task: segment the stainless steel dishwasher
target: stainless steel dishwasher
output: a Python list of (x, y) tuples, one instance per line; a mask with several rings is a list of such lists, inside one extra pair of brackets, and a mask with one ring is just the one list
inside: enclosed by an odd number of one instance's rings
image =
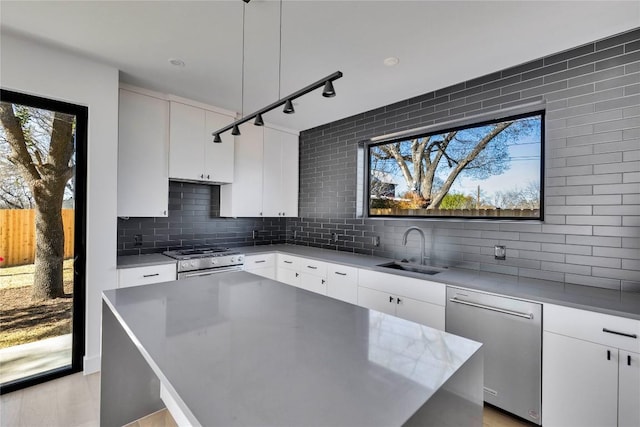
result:
[(484, 401), (536, 424), (541, 424), (541, 369), (542, 305), (535, 303), (447, 286), (446, 319), (445, 328), (447, 332), (462, 336), (483, 343), (484, 355)]

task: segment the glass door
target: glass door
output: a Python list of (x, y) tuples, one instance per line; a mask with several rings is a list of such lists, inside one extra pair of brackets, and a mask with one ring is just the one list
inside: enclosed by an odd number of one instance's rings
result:
[(0, 97), (0, 393), (5, 393), (81, 370), (84, 351), (84, 301), (86, 157), (88, 111), (85, 107), (5, 90), (1, 90)]

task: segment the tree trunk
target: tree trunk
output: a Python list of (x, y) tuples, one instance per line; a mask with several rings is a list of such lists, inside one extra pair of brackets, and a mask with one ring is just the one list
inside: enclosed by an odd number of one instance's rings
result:
[(34, 197), (36, 201), (35, 217), (36, 237), (36, 244), (34, 268), (34, 282), (32, 290), (32, 300), (52, 299), (65, 296), (64, 290), (63, 273), (64, 245), (64, 232), (61, 207), (66, 181), (62, 182), (64, 178), (54, 178), (55, 183), (49, 183), (48, 188), (37, 186), (34, 192)]

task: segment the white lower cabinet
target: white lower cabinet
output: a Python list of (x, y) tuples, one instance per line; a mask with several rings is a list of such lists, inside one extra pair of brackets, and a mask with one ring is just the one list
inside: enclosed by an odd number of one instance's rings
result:
[(336, 264), (327, 264), (327, 296), (353, 304), (357, 304), (358, 284), (357, 286), (358, 276), (358, 270), (357, 268)]
[(640, 321), (575, 309), (545, 304), (544, 309), (542, 413), (544, 427), (567, 426), (621, 427), (640, 426)]
[(299, 261), (298, 257), (282, 254), (277, 254), (276, 260), (277, 264), (277, 272), (276, 276), (277, 280), (286, 284), (297, 287), (300, 284)]
[(124, 288), (133, 286), (144, 285), (163, 282), (176, 280), (177, 275), (176, 270), (176, 263), (171, 264), (164, 264), (151, 266), (137, 267), (118, 269), (118, 288)]
[(300, 280), (298, 285), (300, 288), (324, 295), (327, 295), (327, 265), (323, 262), (304, 258), (300, 258), (299, 266)]
[(276, 255), (272, 253), (267, 254), (251, 255), (245, 256), (244, 267), (245, 271), (274, 280), (276, 279), (276, 265), (275, 261)]
[(445, 312), (446, 288), (444, 284), (401, 276), (361, 269), (359, 272), (357, 298), (358, 305), (390, 314), (444, 331), (445, 325)]

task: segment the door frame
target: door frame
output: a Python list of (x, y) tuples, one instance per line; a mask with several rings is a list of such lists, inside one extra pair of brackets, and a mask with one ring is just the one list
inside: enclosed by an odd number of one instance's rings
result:
[(0, 101), (7, 102), (74, 115), (76, 116), (75, 152), (76, 162), (75, 166), (74, 219), (74, 275), (72, 313), (72, 356), (70, 365), (36, 374), (12, 381), (0, 385), (0, 394), (4, 394), (68, 375), (82, 371), (85, 351), (85, 335), (86, 241), (87, 169), (88, 115), (88, 107), (8, 90), (0, 88)]

